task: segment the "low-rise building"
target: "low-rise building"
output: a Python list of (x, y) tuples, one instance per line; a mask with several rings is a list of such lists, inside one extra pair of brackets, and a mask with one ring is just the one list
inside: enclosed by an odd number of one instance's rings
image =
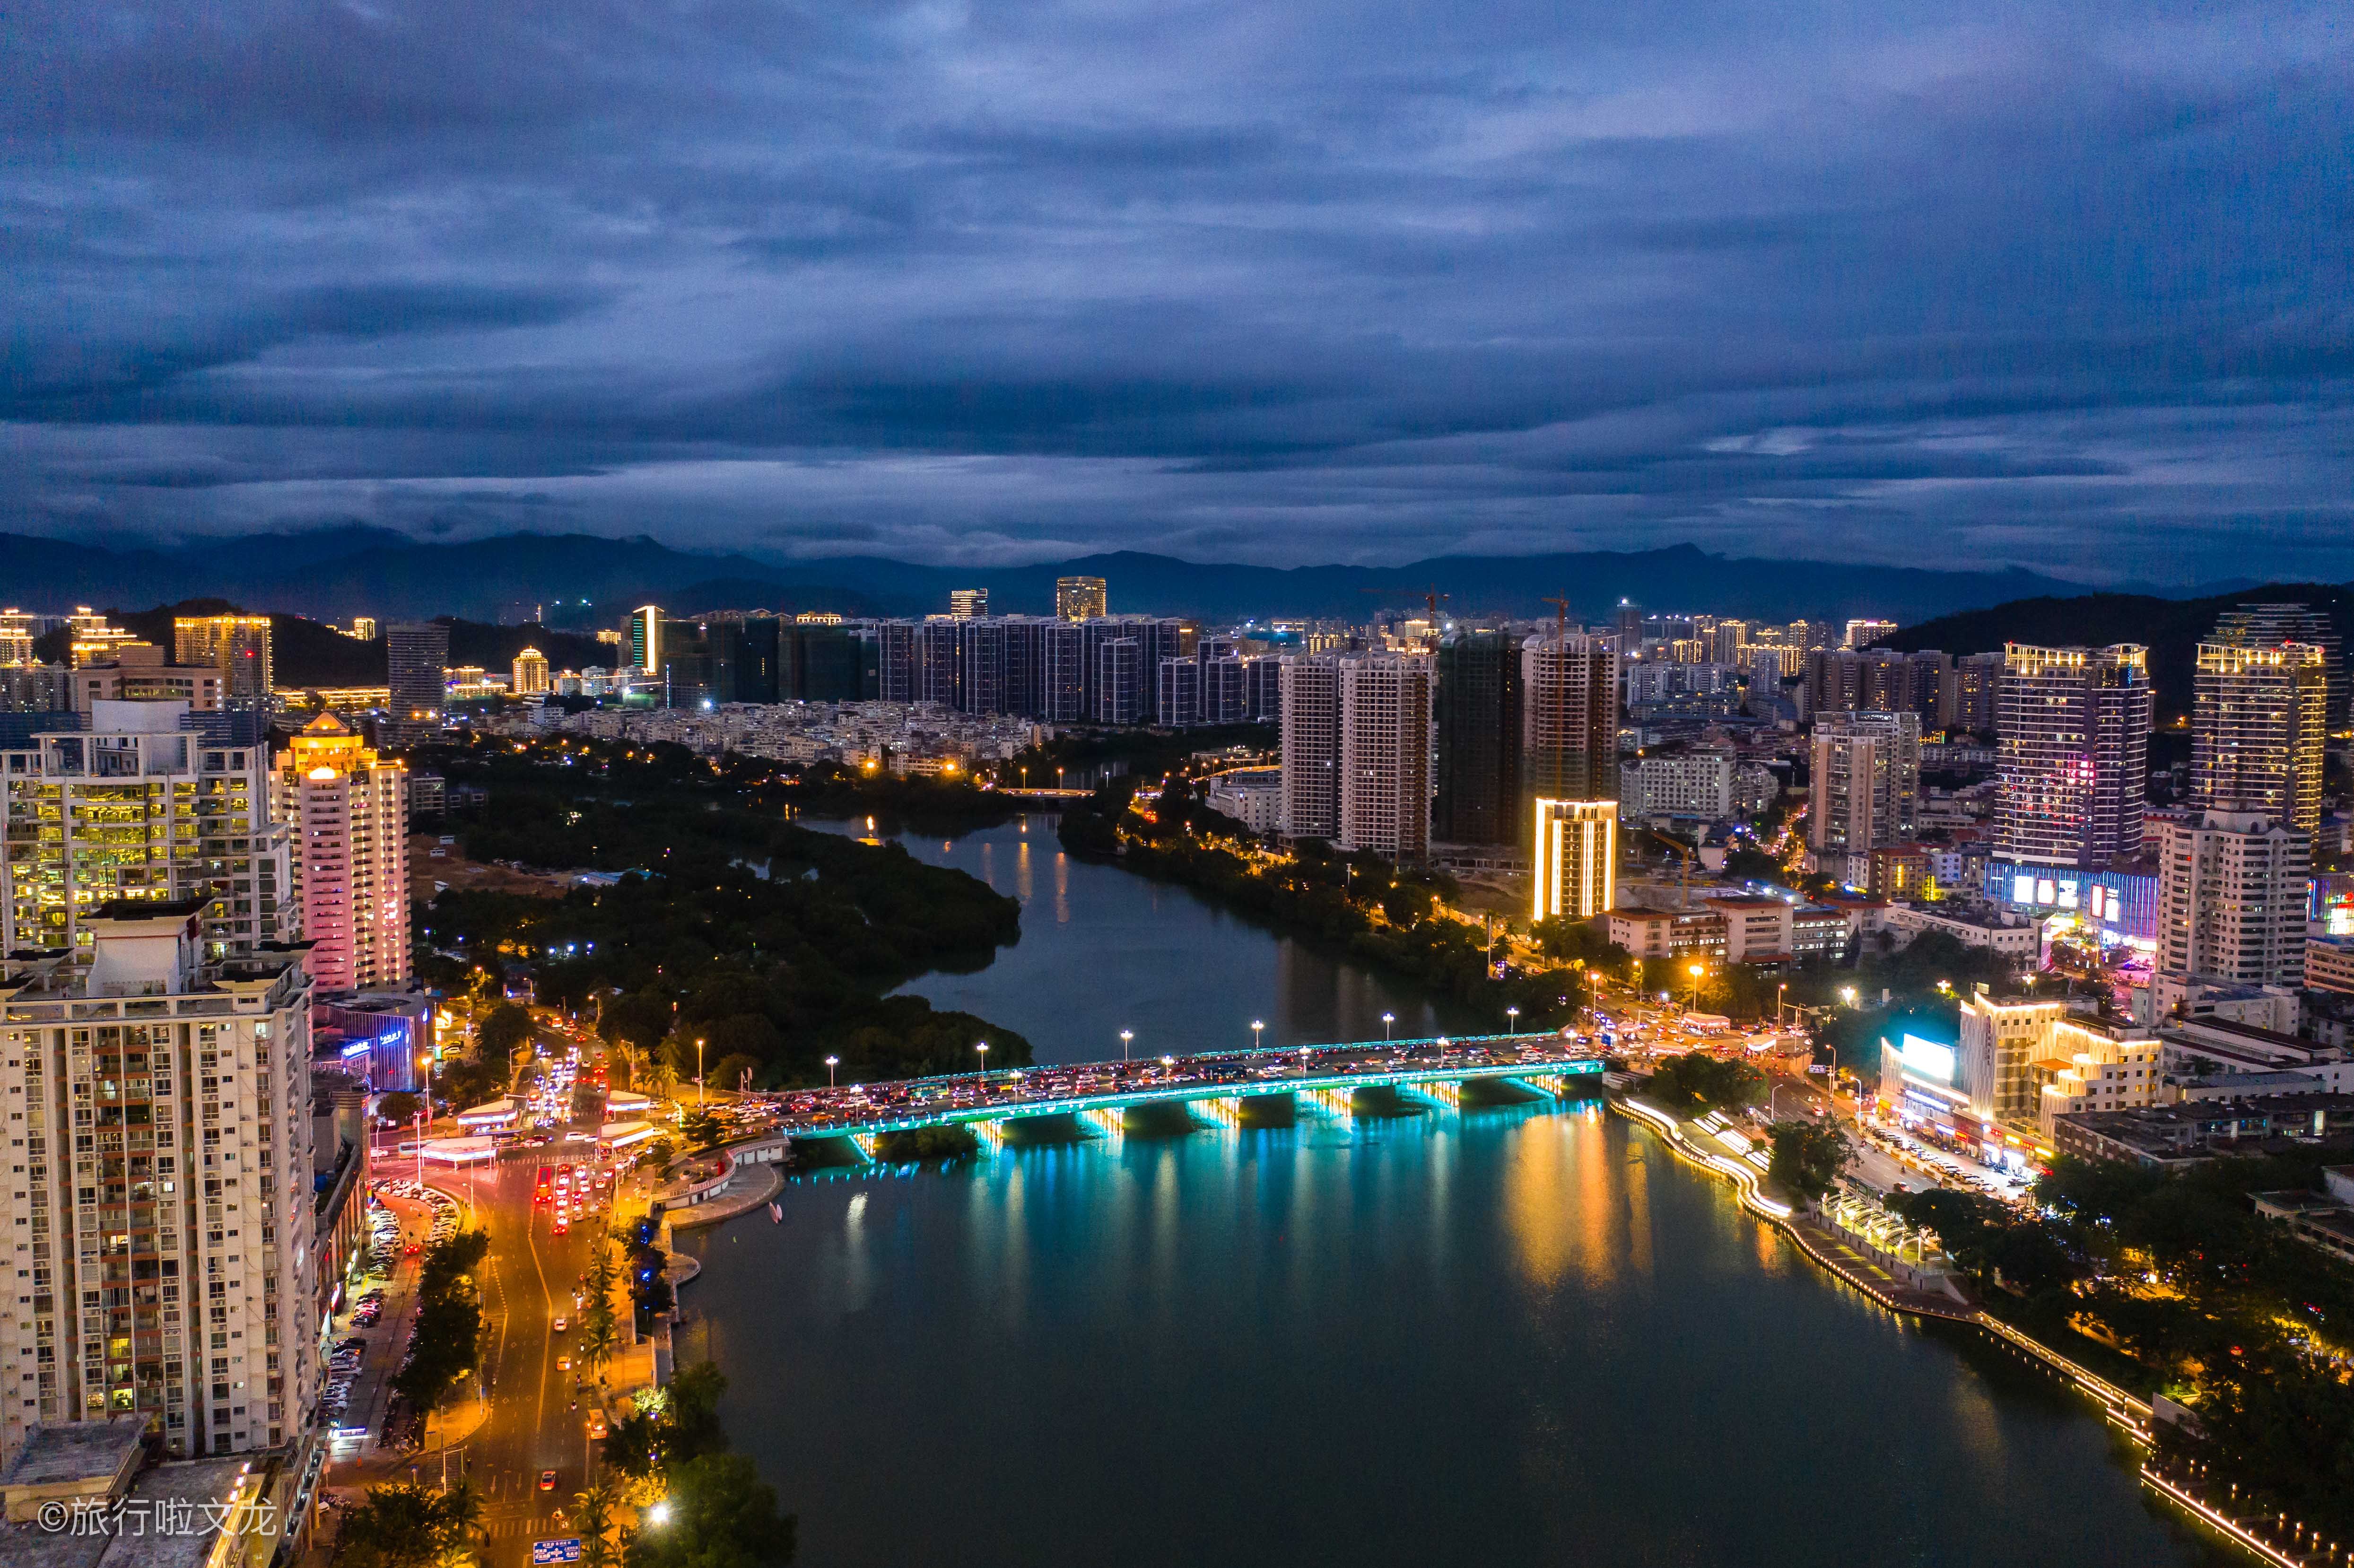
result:
[(1225, 772), (1214, 777), (1204, 799), (1208, 808), (1235, 820), (1254, 833), (1268, 833), (1279, 829), (1282, 798), (1280, 768), (1266, 768)]
[(2285, 1191), (2251, 1194), (2253, 1206), (2259, 1215), (2285, 1225), (2297, 1239), (2344, 1262), (2354, 1263), (2354, 1209), (2330, 1196), (2307, 1191)]
[(2354, 936), (2307, 936), (2304, 950), (2304, 984), (2307, 989), (2354, 994)]
[(1870, 852), (1865, 886), (1873, 896), (1892, 900), (1916, 899), (1926, 897), (1935, 874), (1935, 854), (1932, 846), (1914, 841), (1874, 846)]
[(1780, 897), (1762, 896), (1711, 897), (1706, 903), (1723, 916), (1724, 924), (1724, 957), (1729, 963), (1766, 964), (1785, 962), (1794, 956), (1794, 918), (1797, 906)]
[(2263, 1086), (2265, 1080), (2285, 1074), (2313, 1080), (2308, 1086), (2333, 1092), (2354, 1093), (2354, 1054), (2342, 1046), (2327, 1045), (2273, 1030), (2221, 1019), (2186, 1020), (2162, 1031), (2164, 1071), (2186, 1098), (2194, 1084), (2211, 1094), (2237, 1083), (2245, 1086), (2236, 1092), (2246, 1097), (2284, 1092), (2282, 1088)]
[(1606, 916), (1609, 939), (1639, 959), (1678, 959), (1687, 957), (1723, 959), (1725, 949), (1725, 918), (1712, 907), (1678, 910), (1624, 907), (1611, 909)]
[(2042, 920), (2031, 915), (1984, 903), (1947, 900), (1935, 905), (1895, 904), (1889, 906), (1882, 917), (1883, 927), (1893, 938), (1899, 951), (1923, 935), (1933, 931), (1953, 938), (1966, 947), (1993, 950), (2018, 965), (2031, 963), (2039, 958)]
[(2054, 1136), (2057, 1118), (2089, 1111), (2137, 1108), (2158, 1103), (2161, 1075), (2161, 1043), (2137, 1026), (2099, 1019), (2070, 1016), (2060, 1020), (2052, 1031), (2054, 1053), (2029, 1064), (2031, 1077), (2038, 1088), (2038, 1123), (2047, 1139)]
[(2185, 1102), (2120, 1110), (2090, 1110), (2056, 1117), (2052, 1141), (2057, 1152), (2162, 1170), (2182, 1169), (2214, 1158), (2254, 1154), (2289, 1146), (2288, 1139), (2318, 1140), (2334, 1147), (2354, 1148), (2354, 1094), (2317, 1094), (2232, 1100)]
[(1729, 747), (1704, 747), (1684, 751), (1652, 754), (1619, 764), (1620, 803), (1623, 814), (1629, 819), (1661, 817), (1714, 821), (1730, 818), (1734, 812), (1734, 759)]

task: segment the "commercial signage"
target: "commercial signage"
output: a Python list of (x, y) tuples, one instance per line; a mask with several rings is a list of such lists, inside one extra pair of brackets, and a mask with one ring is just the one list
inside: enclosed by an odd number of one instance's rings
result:
[(532, 1544), (531, 1561), (535, 1568), (541, 1568), (549, 1564), (578, 1563), (581, 1555), (581, 1538), (567, 1538), (536, 1540)]
[(1899, 1054), (1904, 1067), (1916, 1076), (1949, 1086), (1954, 1083), (1957, 1054), (1954, 1048), (1908, 1033), (1904, 1036)]

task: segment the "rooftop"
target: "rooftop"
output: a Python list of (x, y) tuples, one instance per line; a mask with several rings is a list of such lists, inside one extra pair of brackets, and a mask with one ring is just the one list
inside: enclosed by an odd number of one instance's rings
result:
[[(204, 1568), (220, 1542), (217, 1521), (220, 1505), (232, 1501), (255, 1466), (234, 1457), (162, 1464), (140, 1475), (123, 1499), (120, 1529), (104, 1532), (44, 1529), (37, 1523), (13, 1523), (0, 1530), (0, 1568)], [(248, 1542), (247, 1561), (268, 1561), (276, 1544), (274, 1538)]]
[(24, 1446), (0, 1477), (0, 1488), (67, 1485), (114, 1478), (140, 1449), (143, 1425), (135, 1419), (114, 1422), (91, 1421), (37, 1425), (28, 1435)]

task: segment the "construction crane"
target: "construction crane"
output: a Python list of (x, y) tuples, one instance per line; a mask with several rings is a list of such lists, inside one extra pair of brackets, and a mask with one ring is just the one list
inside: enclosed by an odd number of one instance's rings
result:
[(1695, 855), (1692, 848), (1673, 836), (1648, 827), (1634, 830), (1668, 846), (1682, 857), (1681, 873), (1679, 892), (1679, 909), (1689, 909), (1689, 889)]
[(1435, 629), (1438, 623), (1439, 607), (1451, 597), (1447, 594), (1437, 590), (1434, 583), (1420, 589), (1406, 588), (1388, 589), (1365, 588), (1358, 590), (1361, 594), (1383, 599), (1420, 598), (1426, 604), (1429, 618)]

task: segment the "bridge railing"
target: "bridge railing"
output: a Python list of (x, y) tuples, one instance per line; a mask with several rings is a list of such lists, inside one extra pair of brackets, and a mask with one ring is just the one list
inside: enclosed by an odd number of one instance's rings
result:
[(789, 1118), (780, 1129), (788, 1136), (818, 1137), (887, 1131), (1050, 1115), (1079, 1115), (1207, 1098), (1268, 1096), (1329, 1088), (1409, 1087), (1417, 1084), (1524, 1077), (1576, 1076), (1600, 1082), (1605, 1065), (1598, 1057), (1565, 1056), (1536, 1061), (1460, 1062), (1416, 1067), (1375, 1067), (1286, 1076), (1166, 1081), (1079, 1094), (947, 1105), (875, 1107), (868, 1113), (820, 1119)]
[[(1565, 1037), (1550, 1031), (1500, 1034), (1454, 1035), (1311, 1044), (1304, 1047), (1311, 1056), (1327, 1053), (1412, 1050), (1424, 1047), (1463, 1050), (1505, 1046), (1519, 1050), (1533, 1044), (1560, 1044)], [(1012, 1075), (1047, 1072), (1076, 1072), (1100, 1068), (1147, 1066), (1161, 1060), (1158, 1053), (1131, 1057), (994, 1068), (876, 1082), (911, 1088), (925, 1086), (1002, 1081)], [(1230, 1049), (1193, 1052), (1172, 1058), (1179, 1067), (1277, 1056), (1298, 1057), (1303, 1046), (1251, 1045)], [(755, 1091), (744, 1097), (756, 1101), (779, 1101), (801, 1094), (841, 1091), (803, 1089)], [(854, 1090), (868, 1086), (855, 1084), (845, 1086)]]

